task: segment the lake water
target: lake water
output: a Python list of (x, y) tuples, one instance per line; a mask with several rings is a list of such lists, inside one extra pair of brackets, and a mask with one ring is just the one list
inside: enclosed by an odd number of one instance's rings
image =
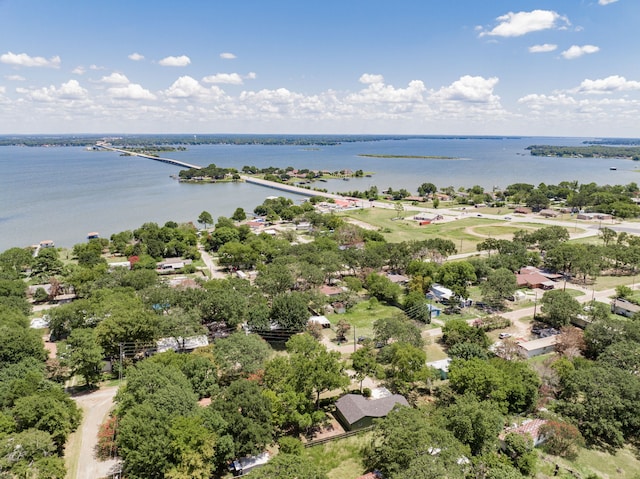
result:
[[(56, 245), (69, 247), (85, 240), (87, 232), (98, 231), (102, 237), (109, 237), (112, 233), (135, 228), (148, 220), (162, 224), (170, 220), (181, 222), (194, 221), (204, 209), (215, 217), (231, 215), (238, 206), (250, 212), (268, 196), (284, 193), (253, 185), (243, 184), (198, 185), (181, 183), (169, 177), (179, 172), (178, 167), (146, 159), (120, 156), (116, 153), (89, 151), (83, 148), (48, 148), (0, 147), (0, 251), (13, 246), (26, 246), (47, 239), (55, 240)], [(367, 189), (371, 186), (405, 188), (414, 194), (421, 183), (431, 182), (438, 186), (469, 187), (478, 184), (489, 190), (494, 186), (503, 187), (516, 182), (556, 184), (564, 180), (605, 184), (625, 184), (638, 180), (632, 161), (616, 159), (568, 159), (531, 157), (524, 148), (533, 144), (578, 145), (584, 139), (574, 138), (529, 138), (458, 139), (450, 138), (405, 139), (344, 143), (336, 146), (310, 147), (267, 145), (204, 145), (162, 155), (196, 164), (241, 168), (246, 165), (262, 167), (275, 166), (329, 170), (358, 169), (374, 173), (371, 178), (352, 179), (348, 182), (338, 180), (316, 184), (333, 192)], [(460, 158), (455, 160), (376, 158), (360, 158), (359, 154), (433, 156), (444, 156)], [(297, 202), (302, 197), (284, 194)]]

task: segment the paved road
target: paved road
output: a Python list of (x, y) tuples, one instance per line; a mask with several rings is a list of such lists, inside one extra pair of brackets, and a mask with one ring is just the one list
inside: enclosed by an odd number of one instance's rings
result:
[(97, 443), (97, 438), (100, 426), (107, 417), (114, 404), (113, 399), (117, 391), (118, 387), (111, 387), (98, 390), (88, 394), (78, 396), (74, 399), (83, 412), (83, 418), (81, 426), (75, 434), (75, 441), (80, 441), (80, 447), (71, 448), (78, 456), (77, 458), (67, 458), (67, 464), (74, 464), (77, 459), (77, 466), (75, 471), (68, 470), (67, 477), (79, 479), (96, 479), (106, 477), (117, 464), (117, 460), (113, 459), (102, 461), (97, 460), (95, 456), (95, 450)]

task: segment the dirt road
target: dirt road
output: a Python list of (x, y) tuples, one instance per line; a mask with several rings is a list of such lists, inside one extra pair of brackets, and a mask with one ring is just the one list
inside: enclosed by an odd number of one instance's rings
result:
[(107, 416), (114, 404), (113, 399), (117, 391), (118, 387), (108, 387), (86, 394), (77, 396), (74, 399), (83, 411), (83, 418), (81, 426), (74, 434), (68, 446), (65, 458), (68, 470), (67, 479), (106, 478), (117, 463), (116, 459), (100, 461), (95, 458), (95, 448), (97, 444), (97, 438), (100, 426)]

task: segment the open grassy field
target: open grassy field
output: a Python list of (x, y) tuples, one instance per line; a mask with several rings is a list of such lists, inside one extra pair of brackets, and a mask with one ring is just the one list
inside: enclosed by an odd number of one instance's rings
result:
[[(564, 478), (587, 477), (591, 474), (596, 474), (599, 479), (637, 479), (640, 471), (640, 460), (635, 451), (628, 447), (619, 451), (614, 455), (598, 450), (581, 448), (576, 459), (571, 461), (540, 452), (539, 473), (535, 476), (543, 479), (554, 477)], [(553, 476), (556, 463), (560, 466), (560, 472), (558, 476)], [(568, 471), (574, 471), (578, 476), (573, 475)]]
[(336, 440), (322, 445), (312, 447), (305, 449), (303, 454), (309, 458), (318, 466), (327, 473), (328, 479), (356, 478), (363, 474), (365, 469), (361, 462), (362, 452), (363, 448), (368, 444), (371, 439), (371, 432), (363, 432), (363, 433), (343, 439)]
[[(367, 223), (381, 232), (388, 242), (398, 242), (416, 240), (424, 240), (432, 238), (444, 238), (453, 241), (459, 253), (476, 252), (476, 245), (488, 236), (499, 237), (509, 237), (519, 229), (539, 228), (541, 225), (528, 224), (516, 227), (507, 223), (503, 224), (487, 219), (472, 217), (465, 218), (453, 221), (441, 222), (420, 226), (416, 221), (403, 218), (410, 218), (418, 212), (414, 211), (403, 211), (399, 220), (397, 211), (385, 209), (370, 209), (348, 210), (341, 215), (356, 221)], [(486, 231), (476, 231), (477, 227), (484, 227)]]

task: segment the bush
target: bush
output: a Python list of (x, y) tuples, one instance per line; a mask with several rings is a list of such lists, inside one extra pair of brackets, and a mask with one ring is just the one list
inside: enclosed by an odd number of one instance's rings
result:
[(371, 397), (372, 392), (370, 388), (363, 388), (362, 393), (363, 396), (367, 398)]
[(278, 442), (279, 444), (279, 452), (285, 454), (290, 454), (298, 456), (302, 455), (304, 448), (303, 444), (300, 440), (293, 437), (287, 436), (281, 437)]

